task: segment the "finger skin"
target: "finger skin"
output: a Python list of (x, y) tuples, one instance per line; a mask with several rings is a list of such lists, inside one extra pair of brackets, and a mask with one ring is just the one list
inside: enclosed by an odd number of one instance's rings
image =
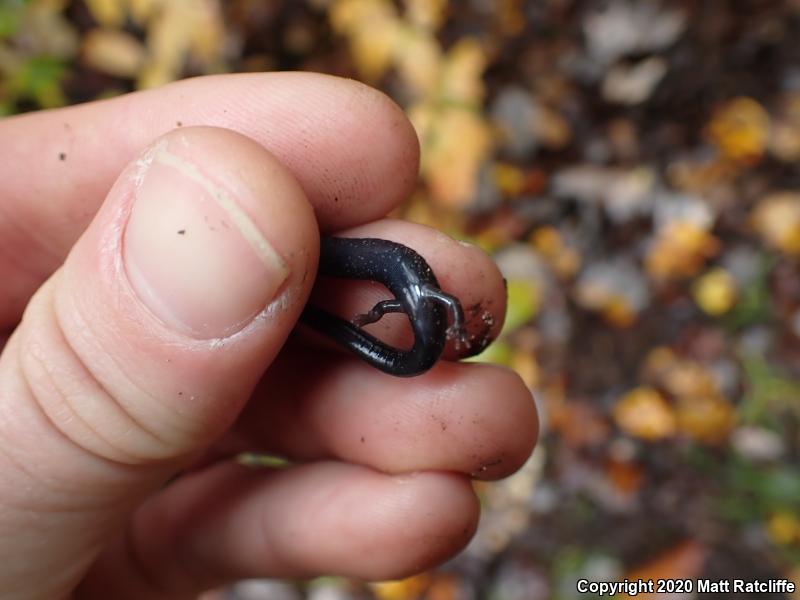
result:
[[(62, 268), (38, 291), (0, 357), (0, 468), (0, 555), (9, 556), (0, 575), (0, 597), (60, 597), (102, 546), (107, 536), (124, 522), (135, 504), (161, 484), (167, 476), (229, 426), (295, 323), (310, 288), (317, 260), (318, 236), (313, 213), (298, 184), (262, 146), (234, 132), (206, 127), (180, 130), (157, 143), (170, 142), (175, 153), (215, 179), (214, 191), (227, 190), (289, 266), (289, 276), (260, 315), (225, 339), (198, 339), (166, 327), (134, 292), (121, 261), (125, 224), (136, 200), (142, 165), (134, 164), (123, 173), (91, 226), (76, 244)], [(10, 593), (20, 581), (34, 582), (23, 596)]]
[(278, 471), (254, 470), (227, 462), (177, 481), (141, 508), (127, 537), (106, 553), (78, 591), (77, 598), (184, 598), (232, 580), (256, 577), (307, 578), (325, 574), (341, 575), (367, 580), (382, 580), (402, 577), (434, 566), (462, 549), (476, 530), (479, 506), (467, 479), (448, 473), (421, 473), (399, 476), (386, 476), (361, 467), (332, 462), (311, 464)]
[(480, 479), (499, 479), (516, 471), (528, 458), (537, 440), (539, 425), (534, 402), (530, 392), (516, 373), (496, 366), (468, 363), (440, 363), (429, 372), (412, 380), (390, 377), (353, 358), (310, 353), (306, 348), (282, 353), (271, 372), (267, 374), (227, 439), (226, 452), (263, 451), (300, 461), (334, 458), (368, 466), (387, 473), (400, 473), (421, 470), (443, 470), (457, 472)]
[(87, 226), (122, 168), (155, 138), (171, 130), (192, 125), (212, 125), (237, 131), (259, 142), (293, 173), (311, 202), (322, 229), (332, 231), (382, 217), (410, 194), (416, 180), (420, 148), (413, 129), (400, 108), (382, 93), (354, 81), (312, 73), (271, 73), (211, 76), (191, 79), (105, 101), (0, 120), (0, 139), (15, 141), (0, 146), (0, 278), (0, 329), (16, 324), (31, 293), (60, 265), (72, 244)]

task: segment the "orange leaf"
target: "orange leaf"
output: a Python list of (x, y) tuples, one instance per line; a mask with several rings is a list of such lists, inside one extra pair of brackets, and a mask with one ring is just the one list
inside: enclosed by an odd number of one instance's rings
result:
[(658, 391), (649, 387), (640, 387), (632, 390), (626, 394), (618, 401), (613, 410), (613, 416), (619, 427), (631, 435), (650, 441), (660, 440), (673, 436), (677, 429), (676, 417), (672, 408)]
[(720, 150), (724, 156), (730, 160), (747, 164), (758, 162), (763, 154), (769, 138), (770, 118), (765, 109), (757, 102), (751, 98), (745, 97), (740, 97), (727, 102), (718, 109), (708, 126), (708, 135), (711, 140)]
[[(693, 540), (687, 540), (678, 544), (654, 559), (626, 573), (625, 578), (635, 581), (639, 579), (652, 580), (672, 578), (685, 579), (692, 579), (697, 577), (701, 572), (708, 553), (706, 548), (698, 542)], [(639, 594), (637, 598), (664, 600), (664, 594)]]
[(717, 394), (701, 396), (686, 396), (679, 400), (677, 410), (678, 427), (681, 432), (698, 441), (710, 444), (715, 444), (725, 441), (735, 425), (736, 417), (733, 406), (725, 399)]
[(649, 274), (657, 279), (673, 279), (693, 276), (698, 273), (707, 259), (713, 256), (719, 251), (720, 245), (719, 240), (707, 230), (699, 225), (688, 221), (674, 221), (661, 228), (645, 260), (645, 265)]
[(610, 460), (606, 465), (606, 475), (615, 488), (624, 494), (631, 495), (635, 493), (639, 490), (644, 479), (644, 474), (641, 467), (628, 461)]
[(570, 401), (552, 407), (552, 427), (558, 430), (566, 443), (575, 448), (599, 445), (608, 439), (610, 431), (609, 423), (598, 410), (586, 402)]

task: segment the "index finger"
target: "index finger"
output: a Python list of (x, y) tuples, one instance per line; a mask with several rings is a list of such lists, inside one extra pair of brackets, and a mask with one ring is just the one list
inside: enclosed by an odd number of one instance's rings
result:
[(185, 80), (161, 88), (83, 105), (0, 120), (0, 223), (0, 328), (15, 324), (32, 292), (57, 268), (92, 217), (124, 165), (154, 139), (172, 128), (191, 125), (210, 125), (228, 128), (249, 136), (270, 150), (297, 178), (315, 210), (321, 229), (331, 231), (367, 222), (384, 215), (411, 193), (417, 174), (419, 150), (416, 134), (400, 108), (383, 94), (358, 82), (319, 74), (303, 73), (273, 73), (212, 76)]

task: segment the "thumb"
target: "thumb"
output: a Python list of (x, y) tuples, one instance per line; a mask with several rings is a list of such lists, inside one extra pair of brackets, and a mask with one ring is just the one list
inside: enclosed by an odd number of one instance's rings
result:
[[(312, 210), (297, 182), (257, 143), (228, 130), (200, 127), (177, 130), (159, 139), (119, 177), (101, 209), (64, 264), (35, 295), (0, 358), (0, 553), (5, 559), (0, 576), (0, 598), (13, 597), (13, 589), (26, 589), (25, 597), (56, 597), (72, 586), (138, 503), (197, 452), (221, 434), (233, 422), (264, 370), (278, 352), (299, 315), (311, 286), (318, 253), (318, 234)], [(40, 594), (31, 594), (33, 586), (47, 586)]]

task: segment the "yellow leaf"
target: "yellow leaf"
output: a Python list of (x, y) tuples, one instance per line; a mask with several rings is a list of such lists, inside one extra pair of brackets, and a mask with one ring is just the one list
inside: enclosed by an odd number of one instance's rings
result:
[(522, 379), (528, 388), (534, 389), (540, 386), (541, 376), (539, 366), (535, 356), (532, 352), (528, 352), (517, 350), (512, 355), (509, 367), (514, 370)]
[(380, 78), (390, 66), (394, 53), (397, 39), (398, 27), (395, 20), (376, 20), (351, 36), (351, 51), (358, 69), (365, 80), (373, 82)]
[(504, 163), (496, 163), (493, 168), (493, 178), (496, 185), (501, 192), (505, 195), (511, 197), (519, 195), (526, 185), (527, 179), (525, 172), (520, 168), (510, 164)]
[(778, 192), (769, 195), (760, 201), (751, 215), (751, 222), (754, 228), (767, 244), (790, 255), (800, 255), (800, 193), (794, 192)]
[(613, 410), (613, 416), (619, 427), (631, 435), (649, 441), (655, 441), (668, 438), (674, 435), (677, 429), (676, 417), (673, 410), (660, 393), (651, 387), (638, 387), (628, 392), (618, 401)]
[(165, 0), (127, 0), (129, 5), (130, 15), (134, 22), (141, 26), (143, 26)]
[(732, 276), (724, 268), (714, 268), (706, 273), (695, 282), (692, 289), (694, 298), (699, 307), (709, 315), (716, 316), (723, 314), (732, 308), (735, 302), (737, 294), (736, 283)]
[(645, 377), (649, 377), (660, 380), (669, 369), (673, 368), (678, 359), (673, 351), (669, 348), (665, 346), (657, 346), (650, 351), (644, 361), (642, 370)]
[(762, 157), (769, 138), (770, 118), (766, 110), (752, 98), (740, 97), (729, 101), (720, 107), (716, 112), (708, 126), (708, 134), (711, 140), (720, 150), (725, 157), (733, 161), (745, 163), (755, 163)]
[(473, 111), (452, 107), (437, 114), (424, 106), (419, 106), (419, 110), (412, 108), (409, 115), (416, 127), (422, 143), (422, 172), (429, 186), (432, 198), (439, 203), (448, 207), (461, 207), (474, 198), (477, 182), (477, 170), (484, 160), (490, 147), (491, 137), (488, 126), (481, 116)]
[(703, 396), (686, 396), (679, 399), (677, 407), (678, 427), (682, 433), (697, 441), (710, 444), (716, 444), (726, 440), (736, 421), (735, 413), (731, 404), (719, 395), (707, 395)]
[(195, 17), (194, 30), (190, 38), (190, 51), (194, 59), (206, 64), (210, 64), (219, 60), (225, 36), (225, 29), (219, 5), (217, 0), (205, 0), (201, 2), (195, 1)]
[(124, 0), (86, 0), (86, 5), (94, 18), (100, 25), (107, 27), (120, 27), (124, 24), (126, 16), (126, 8)]
[(486, 59), (483, 49), (477, 40), (468, 37), (464, 37), (452, 47), (448, 53), (443, 72), (440, 92), (443, 100), (447, 102), (453, 102), (470, 106), (477, 107), (483, 99), (485, 91), (482, 77), (486, 64)]
[(329, 11), (329, 17), (332, 28), (337, 33), (346, 35), (363, 28), (370, 21), (396, 17), (396, 11), (389, 0), (335, 0)]
[(387, 0), (337, 0), (330, 9), (330, 20), (333, 30), (348, 37), (352, 56), (361, 75), (368, 81), (375, 81), (384, 74), (391, 64), (398, 38), (399, 24), (397, 13), (392, 3)]
[(447, 0), (405, 0), (406, 10), (408, 20), (413, 24), (418, 27), (434, 30), (438, 29), (441, 25), (445, 16), (444, 12), (447, 7)]
[(188, 55), (192, 52), (192, 58), (208, 63), (214, 55), (221, 52), (222, 38), (223, 34), (218, 2), (214, 0), (172, 0), (163, 5), (150, 22), (147, 39), (147, 44), (151, 58), (140, 73), (137, 84), (138, 88), (149, 88), (165, 84), (178, 78)]
[(645, 265), (649, 274), (656, 279), (675, 279), (693, 276), (700, 270), (707, 259), (715, 255), (720, 247), (719, 240), (706, 229), (695, 223), (681, 220), (676, 220), (661, 228), (645, 259)]
[(797, 516), (787, 511), (779, 511), (771, 515), (768, 520), (766, 525), (769, 536), (777, 545), (789, 545), (800, 541), (800, 521)]
[(625, 297), (621, 296), (614, 296), (604, 305), (601, 312), (604, 318), (610, 323), (618, 327), (623, 328), (629, 327), (635, 323), (637, 317), (637, 313), (629, 303)]
[(668, 392), (676, 396), (691, 398), (703, 396), (712, 396), (718, 394), (716, 382), (712, 373), (700, 363), (689, 360), (676, 359), (670, 368), (662, 373), (661, 382)]
[(560, 113), (545, 105), (539, 105), (540, 115), (536, 122), (536, 132), (539, 143), (546, 148), (553, 150), (558, 150), (563, 148), (572, 140), (572, 131), (569, 122)]
[(85, 34), (83, 41), (83, 59), (89, 66), (98, 71), (118, 77), (134, 78), (144, 63), (146, 53), (144, 47), (135, 37), (120, 30), (96, 28)]
[(401, 580), (381, 582), (372, 584), (372, 589), (376, 597), (380, 600), (415, 600), (421, 597), (424, 592), (430, 584), (430, 575), (425, 573)]
[(782, 110), (774, 122), (771, 130), (770, 147), (771, 152), (782, 161), (793, 162), (800, 159), (800, 92), (790, 92), (784, 99)]
[(411, 89), (419, 96), (425, 96), (433, 93), (438, 85), (442, 66), (442, 53), (439, 43), (430, 32), (412, 29), (407, 27), (398, 30), (396, 43), (393, 48), (394, 59), (399, 74)]

